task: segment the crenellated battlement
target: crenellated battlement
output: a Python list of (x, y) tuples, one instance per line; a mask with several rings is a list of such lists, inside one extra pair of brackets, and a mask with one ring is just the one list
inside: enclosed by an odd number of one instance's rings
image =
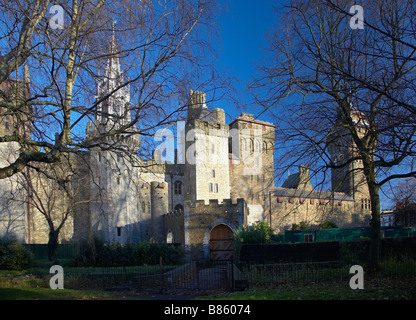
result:
[(236, 203), (232, 203), (232, 199), (223, 199), (222, 204), (221, 202), (220, 204), (218, 199), (210, 199), (208, 204), (206, 204), (204, 200), (198, 200), (194, 201), (186, 200), (185, 202), (185, 206), (187, 206), (191, 208), (205, 208), (222, 207), (220, 208), (228, 207), (230, 208), (235, 207), (235, 208), (245, 203), (245, 200), (242, 198), (238, 198)]
[(170, 219), (179, 217), (183, 216), (183, 211), (181, 210), (173, 210), (175, 211), (168, 212), (168, 213), (164, 215), (164, 218)]

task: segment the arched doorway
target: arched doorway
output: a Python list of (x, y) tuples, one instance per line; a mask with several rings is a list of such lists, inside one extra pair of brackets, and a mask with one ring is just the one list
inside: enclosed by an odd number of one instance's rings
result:
[(166, 241), (168, 244), (172, 244), (174, 243), (174, 239), (172, 231), (169, 228), (167, 235)]
[(219, 224), (212, 229), (210, 233), (210, 260), (218, 261), (221, 260), (231, 260), (233, 256), (234, 242), (232, 229), (228, 226), (224, 224)]

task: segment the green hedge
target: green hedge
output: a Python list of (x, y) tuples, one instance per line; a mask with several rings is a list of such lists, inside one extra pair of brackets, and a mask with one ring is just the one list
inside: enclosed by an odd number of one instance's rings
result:
[(163, 264), (167, 265), (182, 264), (184, 261), (184, 253), (182, 247), (165, 244), (153, 244), (145, 242), (133, 244), (132, 243), (122, 244), (115, 242), (106, 242), (101, 238), (96, 236), (89, 240), (84, 240), (79, 243), (77, 255), (75, 259), (75, 264), (80, 267), (95, 266), (117, 266), (140, 265), (147, 264), (151, 265), (159, 263), (161, 256), (163, 260)]
[(0, 238), (0, 269), (5, 270), (23, 270), (32, 267), (34, 261), (34, 257), (31, 251), (26, 248), (23, 244), (17, 242), (16, 240), (8, 238)]

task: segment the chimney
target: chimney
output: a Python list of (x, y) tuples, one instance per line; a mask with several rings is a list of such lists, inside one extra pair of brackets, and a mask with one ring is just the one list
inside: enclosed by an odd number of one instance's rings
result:
[(302, 165), (300, 165), (299, 168), (299, 182), (298, 189), (312, 190), (312, 185), (310, 181), (310, 177), (309, 170), (308, 166)]

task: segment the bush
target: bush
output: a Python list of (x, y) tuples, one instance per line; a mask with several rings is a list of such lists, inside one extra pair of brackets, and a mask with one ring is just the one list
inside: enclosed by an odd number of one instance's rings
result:
[(267, 223), (258, 221), (254, 224), (246, 227), (242, 226), (240, 230), (236, 231), (234, 235), (235, 240), (237, 243), (252, 244), (266, 244), (270, 243), (270, 236), (272, 235), (273, 231)]
[(292, 227), (291, 230), (307, 230), (311, 228), (311, 227), (306, 221), (302, 221), (298, 224), (294, 223), (293, 225), (292, 223)]
[(34, 258), (32, 252), (23, 245), (17, 242), (16, 240), (8, 238), (2, 238), (0, 241), (0, 269), (7, 270), (23, 270), (29, 268), (33, 266)]
[(338, 228), (337, 224), (334, 222), (330, 220), (324, 220), (320, 225), (320, 227), (321, 229), (325, 229)]
[(183, 263), (184, 254), (181, 247), (176, 247), (166, 244), (152, 244), (145, 242), (134, 244), (130, 243), (122, 244), (114, 241), (109, 243), (97, 236), (95, 236), (91, 239), (82, 241), (79, 246), (78, 253), (75, 260), (77, 266), (81, 267), (96, 266), (118, 266), (139, 265), (148, 264), (150, 265), (159, 264), (160, 255), (162, 256), (163, 264), (179, 264)]

